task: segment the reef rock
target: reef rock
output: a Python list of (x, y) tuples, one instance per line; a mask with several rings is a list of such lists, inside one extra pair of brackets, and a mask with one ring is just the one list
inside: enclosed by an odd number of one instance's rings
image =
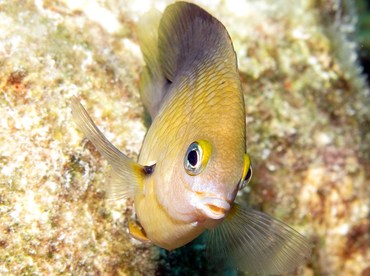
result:
[[(79, 97), (97, 124), (114, 144), (131, 157), (137, 157), (145, 133), (144, 114), (138, 91), (138, 84), (143, 61), (137, 41), (136, 24), (138, 17), (152, 6), (161, 10), (172, 1), (71, 1), (6, 1), (0, 1), (0, 195), (0, 274), (109, 273), (152, 275), (172, 266), (159, 261), (156, 248), (133, 241), (127, 233), (127, 218), (132, 214), (132, 201), (108, 202), (104, 196), (104, 183), (109, 180), (107, 163), (74, 125), (70, 112), (70, 98), (75, 95)], [(370, 94), (358, 64), (354, 31), (356, 18), (351, 1), (299, 1), (277, 0), (245, 1), (205, 1), (195, 1), (224, 23), (232, 38), (238, 56), (247, 112), (247, 144), (254, 168), (253, 182), (239, 197), (238, 202), (246, 202), (285, 221), (310, 239), (314, 246), (311, 261), (296, 273), (307, 275), (366, 275), (370, 270), (369, 230), (370, 186)]]

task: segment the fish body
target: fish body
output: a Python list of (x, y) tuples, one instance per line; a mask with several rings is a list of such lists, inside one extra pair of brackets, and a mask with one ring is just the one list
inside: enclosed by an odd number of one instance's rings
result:
[[(205, 205), (214, 203), (217, 208), (221, 206), (224, 210), (215, 211), (214, 218), (222, 219), (235, 197), (238, 184), (241, 180), (244, 166), (245, 142), (245, 116), (243, 96), (241, 90), (235, 55), (231, 42), (223, 25), (204, 11), (186, 3), (177, 3), (166, 10), (159, 25), (159, 49), (166, 49), (162, 56), (145, 55), (148, 64), (159, 62), (158, 67), (175, 64), (179, 66), (171, 66), (170, 71), (162, 70), (162, 76), (152, 79), (147, 90), (143, 86), (142, 93), (156, 93), (151, 87), (152, 82), (163, 83), (163, 78), (167, 81), (161, 91), (163, 95), (162, 102), (152, 116), (153, 122), (147, 134), (141, 150), (138, 162), (144, 165), (156, 164), (155, 171), (145, 186), (145, 195), (136, 195), (135, 206), (139, 220), (149, 239), (167, 249), (174, 249), (187, 243), (204, 231), (207, 224), (212, 224), (214, 219), (210, 221), (201, 209), (206, 208), (211, 212), (213, 211)], [(192, 142), (200, 140), (208, 141), (212, 146), (212, 154), (204, 171), (198, 175), (189, 175), (184, 168), (185, 153)], [(215, 49), (205, 49), (202, 44), (207, 38)], [(184, 36), (174, 37), (174, 33), (184, 33)], [(171, 51), (171, 42), (178, 46)], [(180, 239), (171, 233), (179, 233)], [(178, 57), (178, 52), (183, 53), (183, 57)], [(155, 46), (155, 40), (149, 43)], [(153, 69), (146, 67), (147, 72)], [(202, 207), (202, 198), (205, 203)]]
[[(176, 2), (165, 9), (163, 16), (154, 10), (140, 21), (138, 30), (140, 43), (146, 64), (140, 86), (143, 103), (151, 116), (152, 122), (144, 140), (137, 163), (128, 158), (110, 143), (98, 129), (77, 99), (72, 100), (73, 116), (81, 129), (113, 167), (113, 177), (107, 192), (112, 198), (133, 197), (138, 222), (130, 222), (130, 233), (139, 240), (148, 240), (159, 246), (169, 250), (185, 245), (206, 230), (210, 232), (208, 245), (211, 251), (236, 260), (235, 264), (252, 272), (269, 274), (290, 271), (305, 260), (310, 255), (310, 247), (306, 239), (288, 226), (265, 214), (251, 209), (242, 208), (234, 202), (238, 190), (251, 176), (250, 161), (245, 148), (246, 132), (244, 102), (237, 67), (236, 57), (231, 40), (225, 28), (220, 22), (198, 6), (184, 2)], [(154, 28), (147, 31), (149, 25)]]

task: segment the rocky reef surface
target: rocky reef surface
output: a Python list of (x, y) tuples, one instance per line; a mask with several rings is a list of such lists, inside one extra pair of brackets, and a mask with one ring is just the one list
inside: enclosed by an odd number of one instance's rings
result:
[[(136, 23), (139, 16), (153, 6), (161, 10), (172, 1), (128, 1), (119, 0), (97, 1), (71, 0), (49, 1), (5, 1), (0, 2), (0, 274), (104, 274), (151, 275), (176, 271), (183, 265), (180, 254), (159, 253), (155, 247), (132, 240), (127, 233), (127, 219), (132, 213), (132, 201), (108, 202), (104, 196), (104, 183), (109, 180), (107, 163), (74, 125), (70, 111), (70, 97), (79, 96), (95, 121), (112, 142), (130, 157), (136, 158), (146, 131), (138, 89), (139, 76), (144, 64), (136, 37)], [(231, 35), (238, 56), (247, 112), (247, 144), (254, 168), (252, 184), (237, 199), (282, 219), (308, 237), (314, 245), (311, 262), (296, 271), (297, 275), (370, 275), (369, 227), (370, 189), (370, 94), (357, 60), (357, 44), (354, 36), (356, 17), (352, 1), (299, 1), (277, 0), (245, 1), (203, 1), (194, 1), (205, 8), (225, 24)], [(207, 269), (197, 264), (201, 258), (189, 258), (187, 273)], [(193, 254), (202, 252), (203, 246), (191, 248)]]

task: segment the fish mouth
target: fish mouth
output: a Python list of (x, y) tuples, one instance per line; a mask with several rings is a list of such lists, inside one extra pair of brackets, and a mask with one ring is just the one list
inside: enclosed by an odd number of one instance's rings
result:
[(200, 199), (197, 205), (197, 208), (209, 218), (217, 220), (220, 219), (224, 218), (226, 214), (227, 214), (231, 207), (230, 205), (226, 200), (215, 197), (206, 197)]

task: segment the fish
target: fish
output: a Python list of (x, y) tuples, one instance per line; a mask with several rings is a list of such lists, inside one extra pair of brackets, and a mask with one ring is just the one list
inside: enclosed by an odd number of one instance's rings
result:
[(270, 215), (235, 202), (237, 192), (247, 185), (252, 176), (251, 160), (246, 150), (246, 131), (245, 106), (237, 64), (237, 57), (230, 37), (224, 25), (202, 8), (194, 4), (180, 1), (167, 6), (162, 15), (158, 10), (150, 10), (138, 22), (138, 38), (145, 63), (139, 87), (142, 102), (151, 119), (151, 124), (144, 139), (137, 161), (129, 158), (112, 144), (108, 140), (95, 124), (76, 96), (71, 99), (72, 115), (78, 127), (109, 163), (112, 168), (112, 176), (107, 184), (107, 196), (112, 199), (133, 198), (136, 217), (128, 222), (130, 235), (141, 241), (152, 243), (167, 250), (173, 250), (189, 243), (203, 233), (207, 232), (207, 252), (219, 258), (230, 260), (237, 268), (257, 274), (277, 274), (289, 272), (308, 261), (311, 253), (311, 246), (308, 240), (289, 226)]

